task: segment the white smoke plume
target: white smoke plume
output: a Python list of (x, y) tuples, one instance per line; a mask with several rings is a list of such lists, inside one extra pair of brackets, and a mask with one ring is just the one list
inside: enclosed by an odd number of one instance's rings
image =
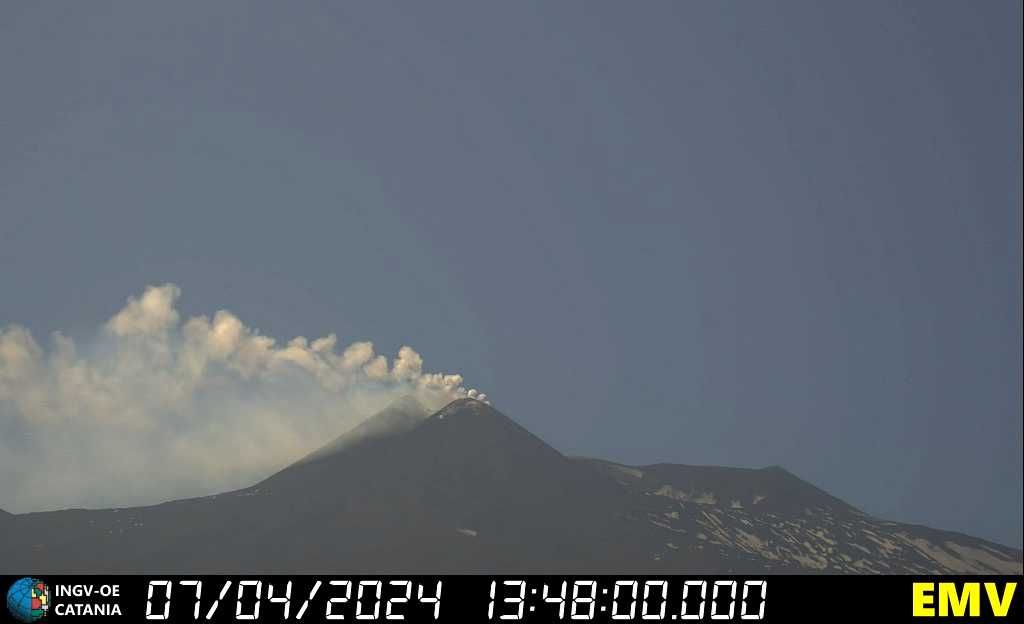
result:
[(431, 409), (463, 396), (486, 401), (486, 395), (464, 387), (462, 375), (424, 372), (422, 356), (404, 345), (391, 363), (368, 342), (355, 342), (340, 350), (335, 334), (313, 340), (298, 336), (282, 346), (249, 327), (228, 310), (183, 321), (175, 305), (182, 291), (173, 284), (148, 287), (140, 297), (132, 297), (105, 325), (96, 340), (81, 348), (61, 333), (53, 333), (50, 349), (40, 346), (28, 330), (15, 324), (0, 329), (0, 509), (18, 512), (74, 507), (126, 506), (218, 492), (249, 485), (346, 431), (399, 397), (413, 395)]

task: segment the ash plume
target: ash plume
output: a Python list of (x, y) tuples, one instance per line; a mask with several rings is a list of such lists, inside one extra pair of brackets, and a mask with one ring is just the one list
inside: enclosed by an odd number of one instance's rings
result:
[(80, 344), (56, 331), (45, 348), (21, 325), (0, 328), (0, 475), (0, 509), (18, 512), (74, 507), (101, 507), (143, 504), (243, 487), (306, 454), (402, 396), (412, 396), (431, 409), (462, 396), (487, 401), (486, 394), (464, 387), (462, 375), (425, 372), (421, 355), (405, 345), (391, 361), (365, 340), (340, 347), (334, 334), (312, 340), (299, 336), (282, 345), (250, 327), (228, 310), (183, 320), (175, 305), (182, 292), (174, 283), (149, 287), (126, 303), (87, 344)]

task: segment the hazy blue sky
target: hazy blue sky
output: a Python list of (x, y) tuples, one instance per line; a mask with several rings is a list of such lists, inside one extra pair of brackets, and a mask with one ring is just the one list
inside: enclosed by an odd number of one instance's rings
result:
[(43, 338), (49, 331), (90, 332), (147, 284), (180, 284), (184, 311), (207, 314), (223, 306), (279, 340), (337, 332), (341, 340), (372, 339), (385, 354), (411, 343), (434, 370), (460, 371), (504, 411), (563, 451), (638, 463), (779, 464), (873, 514), (972, 533), (1019, 546), (1022, 540), (1022, 299), (1021, 2), (770, 2), (242, 3), (236, 2), (6, 3), (0, 13), (0, 325), (18, 321)]

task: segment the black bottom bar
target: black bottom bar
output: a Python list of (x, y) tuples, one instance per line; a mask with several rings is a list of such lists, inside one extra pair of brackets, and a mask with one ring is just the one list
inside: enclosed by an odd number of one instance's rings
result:
[(14, 622), (306, 622), (348, 621), (353, 622), (470, 623), (501, 622), (727, 622), (860, 621), (864, 622), (1015, 621), (1021, 617), (1020, 576), (944, 577), (880, 576), (588, 576), (395, 576), (391, 575), (279, 576), (41, 575), (0, 577), (7, 605), (0, 615)]

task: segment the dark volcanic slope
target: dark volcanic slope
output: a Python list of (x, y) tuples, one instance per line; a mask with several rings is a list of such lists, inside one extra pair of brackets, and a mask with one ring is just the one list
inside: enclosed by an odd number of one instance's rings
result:
[(764, 570), (848, 573), (1022, 573), (1022, 551), (961, 534), (875, 519), (778, 467), (755, 469), (660, 464), (641, 467), (629, 467), (599, 460), (579, 459), (583, 462), (605, 472), (635, 496), (629, 506), (649, 522), (663, 529), (666, 540), (653, 556), (671, 569), (686, 569), (694, 553), (702, 553), (714, 562), (751, 556), (733, 569), (746, 570), (751, 563)]
[(93, 511), (73, 510), (0, 517), (0, 566), (4, 572), (121, 571), (471, 572), (476, 571), (778, 571), (795, 570), (985, 572), (1021, 570), (1021, 552), (962, 535), (875, 520), (778, 468), (755, 470), (664, 465), (634, 468), (593, 460), (567, 458), (489, 406), (473, 400), (459, 400), (430, 416), (412, 402), (396, 405), (304, 459), (250, 488), (225, 494), (137, 508)]

